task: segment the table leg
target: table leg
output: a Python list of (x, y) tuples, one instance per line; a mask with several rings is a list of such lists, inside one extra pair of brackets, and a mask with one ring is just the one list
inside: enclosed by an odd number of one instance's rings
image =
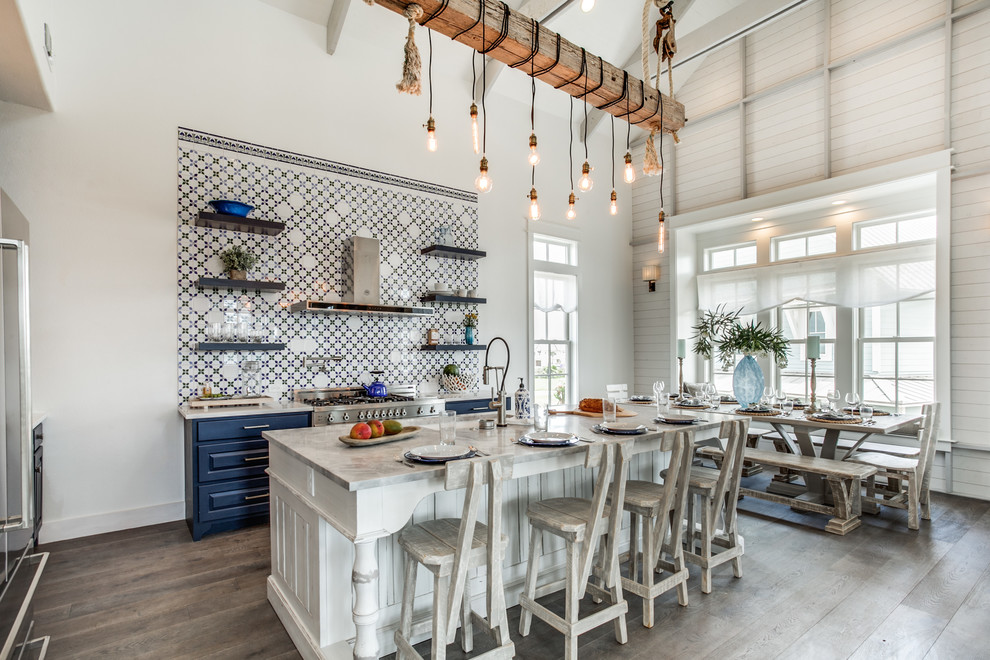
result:
[(826, 430), (823, 440), (821, 452), (821, 457), (824, 458), (835, 459), (837, 444), (839, 439), (840, 433), (839, 429), (830, 428)]
[(352, 575), (353, 600), (352, 617), (356, 630), (356, 635), (353, 653), (354, 660), (376, 660), (380, 657), (376, 630), (379, 617), (379, 609), (377, 596), (379, 573), (375, 552), (377, 539), (354, 542), (355, 554)]

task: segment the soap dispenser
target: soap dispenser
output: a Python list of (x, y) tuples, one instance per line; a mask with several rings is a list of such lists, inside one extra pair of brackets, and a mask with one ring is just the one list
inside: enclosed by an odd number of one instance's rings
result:
[(528, 420), (532, 419), (531, 394), (524, 384), (524, 380), (521, 376), (519, 386), (514, 395), (514, 406), (516, 413), (516, 418), (520, 420)]

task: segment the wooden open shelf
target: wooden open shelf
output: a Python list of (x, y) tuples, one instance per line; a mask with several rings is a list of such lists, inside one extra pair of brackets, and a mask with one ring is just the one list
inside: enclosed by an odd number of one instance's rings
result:
[(255, 219), (225, 214), (220, 214), (204, 211), (200, 211), (196, 220), (196, 226), (267, 235), (273, 236), (282, 232), (285, 228), (285, 223)]
[(224, 278), (200, 277), (197, 281), (197, 288), (218, 288), (241, 289), (260, 291), (283, 291), (286, 287), (285, 283), (273, 281), (237, 280)]
[(282, 350), (286, 347), (285, 343), (238, 342), (200, 342), (196, 344), (196, 351), (275, 351)]
[(484, 257), (488, 254), (485, 251), (475, 250), (450, 246), (434, 244), (422, 249), (421, 254), (432, 256), (464, 260), (476, 260)]
[(475, 351), (486, 350), (487, 346), (484, 344), (441, 344), (432, 345), (428, 344), (420, 346), (420, 350), (425, 351)]

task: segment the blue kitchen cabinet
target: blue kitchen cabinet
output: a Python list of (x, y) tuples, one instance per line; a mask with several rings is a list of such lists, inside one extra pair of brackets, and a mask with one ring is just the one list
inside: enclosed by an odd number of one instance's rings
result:
[[(489, 408), (489, 402), (492, 400), (488, 397), (477, 399), (445, 399), (445, 409), (454, 411), (460, 414), (476, 414), (489, 412), (494, 413), (495, 411)], [(506, 396), (506, 410), (511, 409), (511, 397)]]
[(187, 419), (185, 423), (185, 476), (186, 520), (195, 542), (206, 534), (237, 529), (269, 520), (269, 482), (265, 471), (268, 466), (268, 443), (262, 436), (263, 431), (309, 427), (310, 412), (262, 414), (206, 419)]

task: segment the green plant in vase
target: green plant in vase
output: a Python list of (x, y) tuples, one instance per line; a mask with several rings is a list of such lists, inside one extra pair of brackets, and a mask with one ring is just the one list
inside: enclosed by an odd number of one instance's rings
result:
[(247, 277), (247, 271), (252, 270), (259, 260), (259, 257), (248, 248), (241, 245), (232, 245), (218, 254), (223, 268), (223, 272), (231, 279), (238, 280), (245, 280)]

